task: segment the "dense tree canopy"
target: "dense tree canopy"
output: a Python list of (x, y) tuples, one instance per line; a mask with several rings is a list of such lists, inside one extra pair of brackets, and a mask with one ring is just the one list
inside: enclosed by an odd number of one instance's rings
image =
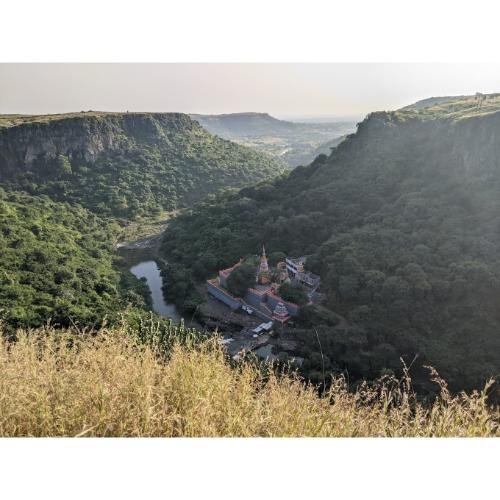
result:
[(285, 300), (290, 301), (302, 306), (308, 303), (308, 298), (304, 290), (299, 286), (288, 283), (283, 283), (279, 289), (279, 295)]
[(28, 327), (38, 326), (50, 320), (54, 324), (68, 325), (73, 323), (89, 325), (101, 322), (105, 316), (112, 317), (118, 308), (130, 302), (143, 306), (144, 301), (134, 286), (126, 286), (116, 267), (113, 244), (117, 235), (117, 227), (101, 219), (84, 209), (52, 201), (46, 197), (34, 197), (21, 193), (6, 193), (0, 188), (0, 315), (9, 327)]
[[(185, 114), (84, 114), (67, 117), (63, 115), (49, 120), (41, 116), (39, 122), (24, 122), (0, 130), (0, 178), (5, 189), (22, 189), (31, 194), (46, 194), (54, 200), (80, 204), (100, 215), (130, 219), (142, 215), (146, 216), (188, 205), (223, 188), (241, 187), (284, 172), (284, 163), (267, 155), (210, 134)], [(23, 165), (21, 160), (31, 155), (31, 150), (26, 149), (31, 142), (33, 150), (40, 150), (30, 162)], [(56, 147), (62, 152), (54, 157), (51, 151)]]
[(253, 266), (245, 265), (241, 265), (234, 270), (229, 276), (227, 280), (227, 287), (230, 292), (234, 295), (238, 297), (243, 297), (248, 289), (255, 283), (255, 269)]
[(171, 224), (165, 235), (163, 250), (170, 259), (185, 265), (199, 256), (214, 264), (207, 274), (255, 250), (264, 241), (270, 252), (280, 251), (295, 256), (309, 253), (308, 268), (322, 276), (323, 290), (327, 296), (326, 306), (344, 317), (345, 321), (334, 327), (317, 324), (315, 330), (302, 335), (308, 360), (304, 367), (306, 373), (322, 369), (311, 354), (318, 351), (317, 330), (334, 369), (348, 369), (351, 377), (372, 377), (401, 367), (400, 356), (409, 363), (417, 356), (414, 369), (425, 364), (432, 364), (457, 388), (476, 386), (500, 371), (500, 197), (500, 141), (500, 113), (495, 109), (489, 113), (475, 111), (474, 104), (466, 102), (438, 108), (372, 114), (358, 127), (358, 132), (339, 145), (329, 157), (321, 154), (309, 167), (299, 167), (286, 176), (210, 200), (184, 214)]

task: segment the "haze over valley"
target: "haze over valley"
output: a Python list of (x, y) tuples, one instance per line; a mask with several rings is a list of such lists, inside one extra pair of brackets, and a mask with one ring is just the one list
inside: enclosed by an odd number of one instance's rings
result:
[(190, 115), (193, 119), (197, 120), (204, 128), (210, 132), (243, 145), (249, 146), (284, 160), (291, 167), (307, 164), (321, 153), (329, 154), (331, 148), (336, 146), (347, 135), (354, 132), (356, 123), (350, 121), (328, 122), (293, 122), (277, 119), (266, 113), (235, 113), (237, 114), (214, 115)]

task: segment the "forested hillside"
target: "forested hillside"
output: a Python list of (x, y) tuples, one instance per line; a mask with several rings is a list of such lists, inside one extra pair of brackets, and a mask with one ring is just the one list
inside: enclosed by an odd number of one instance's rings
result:
[(163, 211), (184, 206), (222, 188), (242, 186), (283, 172), (283, 164), (265, 155), (211, 135), (185, 114), (114, 113), (90, 112), (39, 116), (0, 115), (0, 317), (11, 331), (18, 327), (35, 327), (49, 321), (56, 325), (92, 326), (113, 318), (129, 304), (144, 307), (148, 299), (144, 283), (139, 282), (120, 266), (114, 247), (119, 229), (113, 220), (155, 215)]
[(28, 116), (10, 115), (0, 116), (0, 184), (7, 189), (24, 190), (31, 194), (46, 194), (54, 200), (80, 204), (101, 215), (131, 219), (137, 216), (156, 214), (163, 210), (172, 210), (202, 199), (206, 195), (228, 187), (241, 187), (276, 175), (284, 170), (284, 164), (264, 154), (209, 134), (201, 126), (186, 115), (171, 113), (113, 113), (84, 112), (65, 115)]
[(307, 266), (322, 277), (327, 306), (347, 319), (336, 328), (312, 322), (299, 336), (305, 361), (302, 370), (314, 379), (318, 374), (347, 369), (352, 380), (401, 369), (400, 355), (417, 370), (426, 363), (435, 366), (454, 389), (480, 386), (488, 376), (500, 373), (500, 95), (451, 98), (394, 112), (371, 113), (359, 126), (357, 133), (348, 137), (329, 156), (321, 155), (310, 166), (298, 168), (278, 179), (210, 200), (173, 221), (164, 236), (163, 251), (169, 258), (186, 267), (196, 263), (196, 272), (185, 275), (197, 280), (249, 253), (254, 253), (264, 241), (269, 252), (282, 251), (292, 255), (309, 254)]
[(144, 299), (131, 286), (127, 291), (114, 263), (114, 243), (118, 228), (82, 208), (72, 207), (66, 203), (56, 203), (45, 197), (33, 197), (23, 193), (6, 193), (0, 189), (0, 317), (9, 328), (38, 326), (50, 320), (55, 325), (81, 324), (86, 325), (99, 324), (105, 316), (112, 317), (119, 305), (124, 307), (130, 302), (141, 305)]

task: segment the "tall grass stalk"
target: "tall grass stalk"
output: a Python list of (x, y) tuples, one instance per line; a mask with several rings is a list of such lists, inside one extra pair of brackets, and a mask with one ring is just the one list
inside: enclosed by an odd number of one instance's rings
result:
[(328, 392), (322, 396), (293, 374), (277, 374), (260, 370), (254, 364), (244, 363), (235, 367), (229, 363), (222, 347), (213, 339), (196, 342), (170, 342), (168, 357), (152, 342), (141, 342), (123, 327), (112, 330), (103, 329), (96, 334), (55, 331), (49, 327), (37, 331), (19, 332), (16, 342), (0, 339), (0, 436), (325, 436), (499, 436), (499, 409), (487, 406), (487, 388), (471, 394), (450, 395), (436, 373), (431, 374), (441, 386), (441, 395), (430, 405), (421, 404), (413, 392), (408, 374), (403, 379), (385, 378), (374, 384), (363, 383), (355, 392), (350, 392), (344, 378), (334, 378)]

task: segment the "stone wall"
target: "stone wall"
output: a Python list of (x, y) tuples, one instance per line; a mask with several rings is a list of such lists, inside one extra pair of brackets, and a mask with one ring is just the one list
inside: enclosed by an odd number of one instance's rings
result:
[(207, 290), (212, 296), (221, 301), (230, 307), (233, 311), (241, 307), (241, 303), (240, 299), (235, 298), (220, 288), (210, 281), (207, 281)]

